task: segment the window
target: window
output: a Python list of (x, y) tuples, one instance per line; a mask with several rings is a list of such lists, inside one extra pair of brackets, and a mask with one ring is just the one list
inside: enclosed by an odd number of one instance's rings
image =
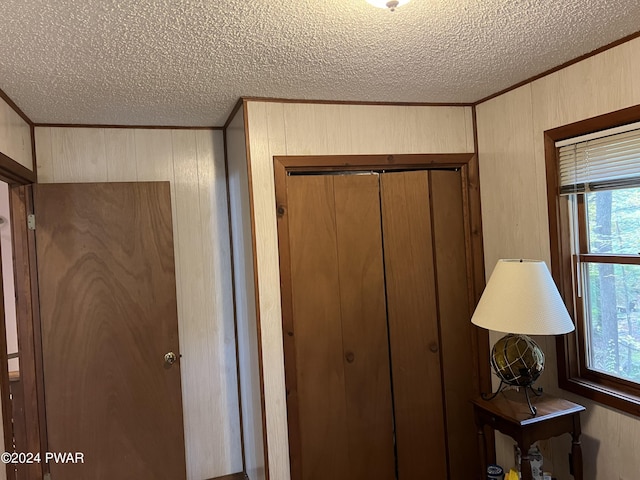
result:
[[(561, 387), (623, 410), (640, 415), (640, 124), (632, 124), (610, 130), (603, 130), (607, 120), (615, 120), (615, 113), (545, 132), (553, 274), (576, 323), (576, 333), (558, 341), (559, 380)], [(633, 111), (640, 117), (640, 107), (634, 107)]]

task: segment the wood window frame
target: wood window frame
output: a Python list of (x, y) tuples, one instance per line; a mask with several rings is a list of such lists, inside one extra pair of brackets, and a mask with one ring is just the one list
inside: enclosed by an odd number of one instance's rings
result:
[[(575, 267), (572, 257), (570, 223), (570, 200), (565, 196), (560, 195), (559, 175), (558, 170), (559, 150), (556, 146), (556, 142), (640, 121), (640, 105), (638, 105), (545, 131), (544, 138), (551, 259), (552, 274), (563, 298), (566, 306), (576, 325), (576, 331), (556, 338), (558, 376), (559, 386), (566, 390), (633, 415), (640, 416), (640, 385), (608, 375), (591, 371), (586, 368), (586, 357), (583, 307), (581, 302), (574, 302), (574, 288), (572, 273)], [(585, 245), (581, 244), (579, 254), (584, 261), (627, 263), (625, 256), (615, 255), (588, 255)], [(578, 217), (584, 217), (584, 202), (578, 197)], [(579, 228), (586, 229), (583, 221)], [(584, 231), (580, 238), (586, 238)], [(632, 263), (637, 264), (635, 258)]]

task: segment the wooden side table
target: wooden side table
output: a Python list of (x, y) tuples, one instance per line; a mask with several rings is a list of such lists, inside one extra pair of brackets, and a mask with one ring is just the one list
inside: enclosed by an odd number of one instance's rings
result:
[(532, 396), (532, 403), (537, 409), (537, 415), (532, 418), (524, 393), (513, 390), (506, 390), (490, 401), (478, 398), (473, 401), (475, 419), (478, 430), (483, 479), (486, 475), (487, 459), (487, 448), (484, 430), (486, 425), (511, 437), (517, 442), (522, 455), (521, 468), (523, 480), (531, 480), (532, 476), (528, 453), (530, 446), (536, 441), (545, 439), (566, 433), (570, 433), (572, 437), (572, 469), (575, 480), (583, 480), (582, 453), (580, 439), (581, 432), (580, 421), (580, 413), (586, 409), (582, 406), (544, 393), (538, 397)]

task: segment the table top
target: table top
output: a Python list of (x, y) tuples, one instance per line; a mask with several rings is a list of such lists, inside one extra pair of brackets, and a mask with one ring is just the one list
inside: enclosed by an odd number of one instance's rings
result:
[(517, 391), (514, 389), (509, 389), (499, 393), (493, 400), (485, 400), (481, 398), (476, 398), (473, 402), (476, 407), (510, 422), (524, 426), (530, 425), (568, 415), (573, 415), (585, 410), (584, 406), (572, 402), (568, 400), (552, 396), (544, 392), (539, 397), (530, 392), (531, 403), (537, 408), (537, 415), (532, 418), (526, 399), (524, 389)]

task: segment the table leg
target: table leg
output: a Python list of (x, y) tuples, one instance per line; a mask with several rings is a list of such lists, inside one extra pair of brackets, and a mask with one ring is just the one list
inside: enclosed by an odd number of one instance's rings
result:
[(484, 432), (484, 425), (478, 425), (478, 445), (480, 456), (480, 479), (486, 478), (487, 466), (487, 449), (486, 440)]
[(529, 451), (530, 445), (518, 444), (521, 451), (521, 480), (533, 480), (532, 472), (531, 467), (529, 455)]
[(575, 480), (583, 480), (583, 464), (581, 444), (580, 438), (581, 434), (580, 419), (579, 415), (574, 415), (573, 420), (572, 445), (571, 452), (573, 475)]

